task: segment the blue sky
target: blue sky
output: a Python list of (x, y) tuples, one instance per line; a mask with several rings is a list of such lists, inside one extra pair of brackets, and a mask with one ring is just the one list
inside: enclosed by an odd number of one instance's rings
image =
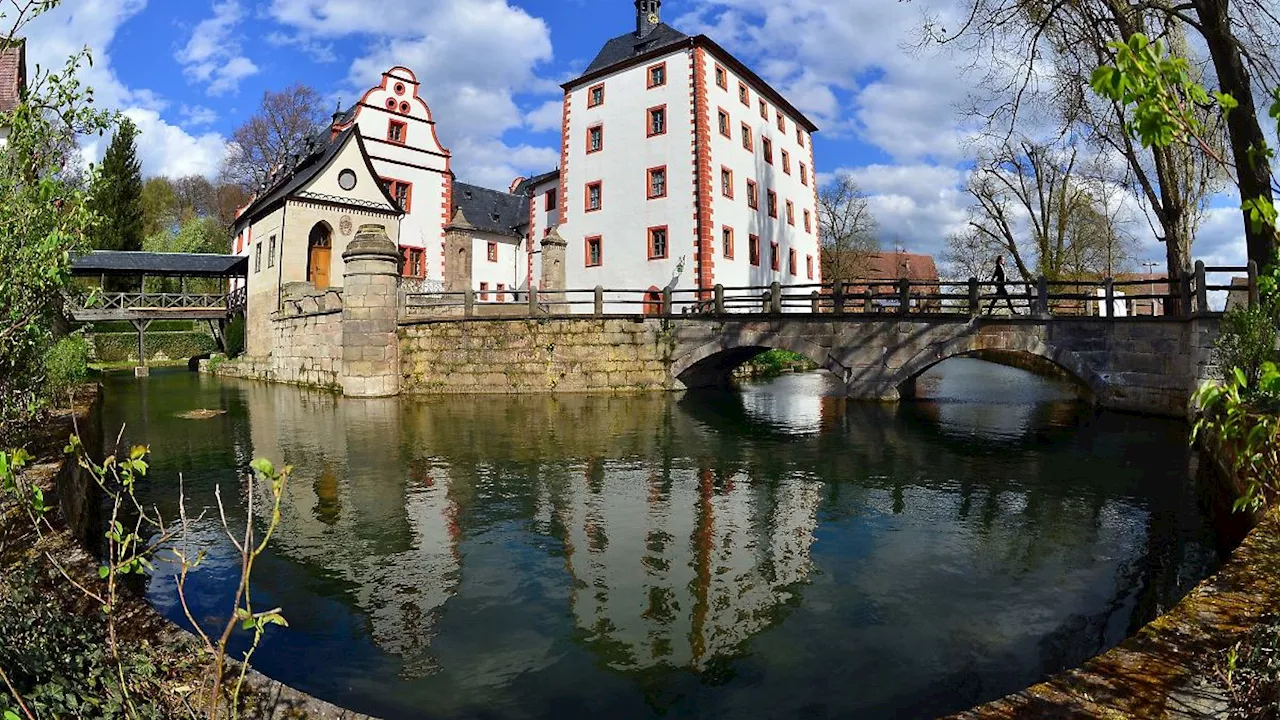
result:
[[(462, 180), (502, 188), (514, 177), (552, 169), (559, 160), (560, 83), (583, 71), (605, 40), (635, 27), (631, 0), (199, 0), (66, 0), (28, 28), (30, 60), (58, 66), (76, 47), (91, 45), (97, 62), (85, 75), (104, 105), (125, 110), (143, 130), (140, 149), (146, 174), (216, 174), (232, 130), (255, 110), (263, 91), (301, 82), (314, 86), (332, 105), (357, 99), (390, 65), (405, 64), (418, 72), (443, 141), (454, 153), (454, 168)], [(912, 49), (924, 12), (946, 19), (958, 15), (958, 0), (787, 0), (665, 0), (662, 19), (689, 34), (705, 32), (750, 65), (820, 126), (814, 149), (822, 173), (851, 172), (869, 194), (885, 246), (939, 254), (946, 235), (963, 227), (970, 132), (954, 110), (970, 90), (954, 59)], [(1242, 259), (1239, 218), (1224, 198), (1209, 215), (1198, 254), (1222, 263)], [(1144, 240), (1143, 256), (1164, 257), (1142, 220), (1134, 228)], [(90, 156), (101, 152), (101, 142), (85, 147)]]

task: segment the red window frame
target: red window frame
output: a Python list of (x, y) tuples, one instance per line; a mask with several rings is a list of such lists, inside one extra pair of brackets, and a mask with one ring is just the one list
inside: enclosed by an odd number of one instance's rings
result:
[(559, 199), (557, 189), (553, 188), (544, 192), (544, 211), (549, 212), (557, 209)]
[(731, 116), (724, 108), (718, 108), (718, 128), (721, 135), (726, 138), (732, 139)]
[[(586, 154), (591, 154), (603, 151), (605, 139), (604, 128), (603, 123), (597, 123), (587, 128), (586, 139)], [(600, 146), (596, 149), (592, 149), (591, 141), (593, 131), (599, 131)]]
[(776, 191), (772, 190), (767, 190), (767, 206), (769, 217), (777, 219), (778, 215), (778, 204)]
[(747, 180), (747, 187), (748, 197), (747, 195), (748, 206), (753, 209), (759, 209), (759, 199), (758, 186), (756, 182), (752, 180)]
[[(666, 198), (669, 188), (669, 178), (667, 174), (667, 165), (650, 167), (646, 171), (646, 196), (648, 200)], [(663, 182), (662, 193), (657, 195), (653, 194), (653, 177), (659, 170), (663, 176)]]
[[(411, 278), (420, 278), (425, 277), (425, 252), (424, 248), (413, 247), (409, 246), (399, 246), (405, 263), (402, 272), (402, 277)], [(415, 263), (415, 254), (417, 261)]]
[(715, 81), (717, 86), (724, 90), (728, 90), (727, 72), (723, 66), (716, 62), (714, 72)]
[[(585, 267), (600, 267), (603, 263), (603, 244), (601, 235), (595, 235), (584, 238), (584, 261)], [(593, 242), (596, 246), (597, 250), (597, 261), (593, 263), (591, 253)]]
[(752, 266), (759, 267), (761, 263), (760, 242), (759, 236), (753, 234), (749, 236), (749, 261)]
[[(407, 141), (407, 122), (391, 119), (388, 124), (387, 139), (388, 141), (396, 144), (405, 145)], [(398, 139), (393, 138), (394, 130), (398, 128), (401, 136)]]
[(399, 189), (404, 187), (405, 193), (405, 197), (402, 203), (403, 210), (406, 214), (411, 211), (413, 183), (408, 182), (389, 177), (382, 177), (380, 180), (386, 188), (388, 193), (400, 203)]
[(777, 121), (777, 125), (780, 132), (786, 133), (786, 119), (784, 115), (780, 112), (776, 112)]
[[(597, 212), (601, 210), (603, 205), (603, 180), (598, 180), (586, 184), (584, 187), (584, 213)], [(594, 187), (598, 189), (599, 201), (599, 205), (593, 209), (591, 206), (591, 189)]]
[(773, 163), (773, 144), (771, 139), (767, 137), (762, 137), (762, 149), (766, 163), (772, 165)]
[(745, 82), (739, 81), (739, 98), (741, 103), (748, 108), (750, 107), (750, 92)]
[(812, 255), (806, 254), (806, 267), (807, 279), (812, 280), (814, 279), (813, 259)]
[(486, 255), (488, 262), (498, 262), (498, 252), (497, 243), (493, 241), (487, 242)]
[(800, 178), (802, 185), (808, 187), (808, 172), (807, 166), (802, 161), (799, 165)]
[[(663, 104), (647, 108), (645, 123), (646, 137), (653, 137), (667, 134), (668, 124), (667, 105)], [(655, 132), (653, 129), (653, 113), (660, 110), (662, 114), (662, 130)]]
[(796, 276), (798, 271), (797, 251), (793, 248), (789, 249), (788, 260), (788, 269), (791, 276)]
[(797, 125), (796, 132), (797, 141), (798, 145), (802, 148), (805, 146), (805, 142), (803, 130), (799, 125)]
[(785, 202), (787, 223), (793, 227), (795, 224), (795, 218), (794, 205), (793, 201), (787, 200)]
[(767, 103), (762, 99), (758, 101), (759, 106), (759, 110), (761, 118), (768, 121), (769, 117), (769, 107)]
[(722, 228), (721, 238), (722, 240), (722, 254), (724, 258), (730, 260), (734, 259), (734, 230), (731, 226), (725, 225)]
[(804, 228), (805, 232), (810, 233), (812, 232), (811, 212), (807, 209), (803, 210)]
[(754, 141), (752, 131), (749, 125), (745, 122), (741, 124), (741, 128), (743, 135), (743, 148), (750, 152), (754, 152)]
[[(605, 83), (599, 83), (588, 88), (587, 108), (593, 108), (601, 106), (605, 103)], [(600, 102), (593, 102), (597, 90), (599, 91)]]
[(780, 271), (781, 267), (781, 262), (780, 247), (778, 241), (771, 241), (770, 245), (771, 251), (771, 269), (774, 271)]
[[(723, 197), (730, 199), (734, 199), (734, 174), (732, 169), (722, 165), (721, 170), (721, 188)], [(726, 184), (726, 176), (728, 181)]]
[[(647, 89), (651, 89), (667, 85), (666, 61), (649, 66), (646, 70), (646, 79)], [(658, 69), (662, 70), (662, 80), (659, 84), (654, 82), (653, 72)]]
[[(647, 238), (648, 260), (654, 260), (667, 259), (670, 253), (671, 239), (667, 224), (660, 226), (652, 226), (647, 229)], [(663, 253), (659, 255), (655, 253), (655, 247), (654, 238), (657, 231), (664, 233), (664, 242)]]
[(791, 175), (791, 169), (790, 154), (784, 149), (780, 151), (783, 170), (784, 174)]
[(489, 299), (489, 282), (480, 282), (479, 285), (480, 296), (480, 300), (485, 301)]

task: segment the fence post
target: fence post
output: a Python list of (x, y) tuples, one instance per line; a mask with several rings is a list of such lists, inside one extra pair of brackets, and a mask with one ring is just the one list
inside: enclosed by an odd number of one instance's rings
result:
[(672, 287), (668, 286), (663, 289), (662, 294), (662, 313), (664, 316), (668, 316), (672, 314), (673, 310)]
[(770, 287), (770, 313), (777, 314), (782, 314), (782, 290), (780, 282), (774, 281)]
[(979, 282), (976, 277), (970, 277), (968, 281), (968, 308), (970, 317), (979, 317), (981, 313)]
[(1179, 279), (1179, 299), (1180, 316), (1184, 318), (1191, 318), (1192, 308), (1192, 275), (1184, 272)]
[(713, 301), (714, 305), (713, 310), (716, 315), (721, 315), (725, 313), (724, 290), (724, 286), (721, 284), (715, 284), (713, 291)]
[(819, 291), (815, 290), (811, 292), (811, 313), (815, 314), (815, 315), (820, 313), (820, 296)]
[(1042, 275), (1038, 279), (1037, 283), (1038, 305), (1038, 314), (1042, 317), (1049, 317), (1050, 315), (1048, 292), (1048, 282), (1046, 277)]
[(1196, 306), (1194, 310), (1194, 314), (1206, 313), (1209, 309), (1207, 295), (1206, 268), (1203, 260), (1197, 260), (1195, 264)]
[(864, 293), (864, 313), (870, 314), (874, 312), (874, 293), (871, 286), (868, 286)]
[(594, 289), (593, 315), (597, 318), (602, 317), (603, 313), (604, 299), (604, 288), (598, 284)]
[(470, 318), (474, 316), (475, 294), (473, 288), (467, 287), (464, 292), (464, 317)]
[(907, 278), (900, 278), (898, 282), (899, 310), (899, 314), (908, 314), (910, 310), (910, 280)]
[(528, 296), (527, 301), (529, 318), (536, 317), (539, 313), (537, 298), (537, 292), (531, 282), (528, 289)]
[(1260, 305), (1260, 292), (1258, 283), (1259, 273), (1258, 265), (1256, 260), (1250, 260), (1247, 265), (1248, 287), (1248, 301), (1250, 309), (1257, 309)]
[(1114, 318), (1114, 278), (1108, 277), (1104, 280), (1105, 296), (1105, 301), (1104, 316), (1109, 319)]
[(845, 283), (842, 281), (837, 281), (833, 286), (833, 314), (838, 316), (844, 314), (845, 304), (845, 291), (844, 293)]

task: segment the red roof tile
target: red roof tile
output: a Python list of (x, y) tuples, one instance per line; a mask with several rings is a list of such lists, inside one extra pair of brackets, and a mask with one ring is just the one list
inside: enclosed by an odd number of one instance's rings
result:
[(26, 83), (26, 39), (17, 39), (7, 47), (0, 49), (0, 112), (11, 112), (16, 108), (22, 91)]

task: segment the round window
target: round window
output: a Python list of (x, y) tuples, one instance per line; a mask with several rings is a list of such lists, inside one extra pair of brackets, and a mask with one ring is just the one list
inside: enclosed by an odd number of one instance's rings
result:
[(357, 181), (357, 175), (353, 170), (345, 169), (339, 173), (338, 179), (338, 183), (341, 188), (346, 191), (351, 191), (356, 187)]
[(387, 108), (391, 110), (395, 110), (397, 103), (394, 98), (388, 98), (386, 104)]
[(406, 101), (400, 103), (400, 112), (407, 115), (410, 111), (410, 104)]
[(403, 83), (398, 83), (394, 86), (394, 90), (397, 95), (403, 95), (406, 89)]

